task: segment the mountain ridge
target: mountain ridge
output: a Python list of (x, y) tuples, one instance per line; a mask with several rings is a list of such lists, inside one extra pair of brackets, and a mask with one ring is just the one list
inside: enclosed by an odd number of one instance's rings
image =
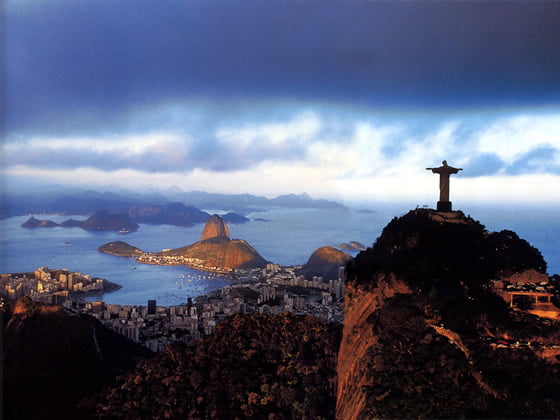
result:
[(199, 209), (217, 209), (245, 214), (252, 211), (256, 211), (269, 207), (304, 208), (335, 208), (344, 209), (344, 205), (337, 202), (323, 199), (314, 199), (305, 194), (286, 194), (270, 199), (263, 196), (248, 194), (221, 194), (196, 191), (192, 192), (163, 191), (156, 193), (137, 193), (129, 191), (123, 191), (113, 192), (109, 191), (101, 192), (93, 190), (58, 188), (15, 194), (3, 194), (0, 204), (0, 218), (32, 214), (51, 214), (84, 215), (92, 214), (99, 210), (104, 210), (114, 213), (124, 213), (133, 207), (157, 207), (179, 202), (188, 207), (195, 207)]
[[(494, 280), (525, 270), (546, 271), (546, 264), (539, 251), (511, 231), (487, 232), (483, 225), (459, 212), (442, 213), (426, 209), (417, 209), (391, 221), (372, 247), (360, 253), (347, 267), (344, 328), (337, 366), (338, 378), (337, 418), (486, 417), (557, 417), (560, 412), (560, 402), (549, 397), (560, 390), (557, 366), (560, 362), (560, 352), (542, 352), (560, 345), (560, 323), (535, 317), (522, 311), (514, 311), (494, 290)], [(528, 371), (539, 371), (539, 377), (526, 377)]]

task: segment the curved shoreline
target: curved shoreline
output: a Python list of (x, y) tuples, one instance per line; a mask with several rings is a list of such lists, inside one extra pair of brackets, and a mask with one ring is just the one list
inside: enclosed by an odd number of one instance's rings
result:
[(186, 266), (190, 268), (202, 271), (210, 272), (223, 275), (231, 275), (234, 270), (229, 268), (223, 267), (210, 267), (202, 265), (189, 264), (184, 262), (167, 262), (145, 261), (139, 259), (144, 256), (154, 255), (149, 253), (134, 254), (128, 253), (119, 253), (111, 252), (107, 250), (103, 249), (98, 249), (100, 252), (119, 257), (132, 258), (138, 263), (150, 265), (171, 266), (181, 265)]
[(107, 293), (111, 293), (123, 288), (123, 286), (119, 284), (111, 282), (105, 279), (100, 279), (103, 280), (103, 290), (79, 291), (73, 291), (68, 294), (74, 300), (82, 300), (88, 297), (97, 296), (101, 297)]
[(216, 267), (216, 268), (195, 265), (183, 263), (173, 263), (171, 262), (167, 263), (163, 263), (144, 261), (139, 261), (138, 258), (134, 258), (137, 263), (151, 265), (170, 266), (181, 265), (198, 270), (204, 271), (211, 272), (218, 274), (230, 275), (234, 271), (233, 269)]

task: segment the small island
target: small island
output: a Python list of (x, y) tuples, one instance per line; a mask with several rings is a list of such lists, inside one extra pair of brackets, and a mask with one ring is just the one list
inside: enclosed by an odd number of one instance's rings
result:
[[(139, 223), (155, 225), (165, 224), (183, 227), (192, 227), (196, 223), (208, 222), (211, 215), (192, 206), (186, 206), (181, 203), (172, 203), (167, 205), (157, 206), (132, 206), (127, 212), (117, 213), (110, 213), (105, 210), (97, 211), (84, 221), (69, 219), (59, 224), (50, 220), (41, 220), (32, 216), (20, 226), (28, 228), (79, 227), (85, 230), (94, 231), (115, 231), (121, 234), (136, 232), (139, 228)], [(223, 220), (231, 224), (243, 224), (251, 221), (246, 216), (231, 212), (222, 216)]]
[(133, 221), (127, 213), (111, 214), (106, 211), (102, 210), (93, 214), (87, 219), (83, 221), (79, 221), (72, 219), (67, 220), (59, 224), (49, 220), (41, 220), (31, 217), (25, 222), (21, 226), (25, 228), (60, 227), (79, 227), (85, 230), (92, 231), (116, 231), (122, 234), (138, 231), (139, 225)]
[(132, 246), (125, 242), (121, 241), (115, 241), (103, 245), (98, 248), (98, 251), (117, 256), (132, 257), (139, 257), (145, 253), (140, 249)]

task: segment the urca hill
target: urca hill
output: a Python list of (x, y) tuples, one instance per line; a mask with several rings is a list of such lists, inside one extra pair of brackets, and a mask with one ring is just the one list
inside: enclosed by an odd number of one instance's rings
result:
[[(510, 231), (490, 233), (479, 223), (459, 212), (440, 212), (424, 209), (417, 209), (389, 223), (372, 248), (362, 252), (347, 267), (344, 329), (337, 364), (338, 381), (337, 418), (457, 418), (461, 417), (540, 418), (557, 418), (560, 414), (560, 324), (557, 320), (540, 318), (510, 306), (512, 295), (504, 285), (509, 279), (527, 276), (547, 279), (546, 264), (539, 251)], [(544, 300), (554, 294), (545, 292), (534, 293)], [(554, 286), (541, 283), (539, 287), (551, 291)]]
[(108, 243), (99, 247), (99, 251), (115, 255), (133, 257), (137, 258), (138, 262), (153, 264), (169, 265), (182, 264), (205, 270), (227, 272), (236, 269), (247, 269), (264, 267), (267, 262), (257, 251), (244, 240), (236, 239), (230, 239), (227, 225), (219, 215), (212, 215), (205, 224), (201, 237), (201, 240), (185, 247), (167, 250), (155, 253), (148, 253), (121, 241)]

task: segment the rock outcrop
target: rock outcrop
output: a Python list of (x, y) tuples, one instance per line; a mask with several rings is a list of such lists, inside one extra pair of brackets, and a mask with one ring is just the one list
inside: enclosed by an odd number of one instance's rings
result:
[(307, 262), (298, 273), (310, 278), (314, 276), (319, 276), (326, 280), (337, 279), (339, 267), (344, 266), (352, 257), (347, 253), (330, 246), (325, 246), (319, 248), (312, 253)]
[(201, 240), (189, 246), (162, 252), (161, 255), (168, 256), (183, 256), (203, 260), (206, 267), (214, 267), (230, 269), (247, 269), (264, 267), (267, 262), (259, 253), (244, 240), (236, 239), (230, 239), (228, 226), (224, 220), (219, 216), (215, 214), (208, 219), (201, 235)]
[[(145, 260), (139, 258), (138, 262), (146, 262), (154, 264), (186, 264), (198, 269), (221, 272), (237, 269), (243, 269), (262, 268), (266, 266), (267, 262), (253, 247), (243, 240), (229, 238), (229, 231), (226, 223), (219, 216), (214, 215), (207, 222), (202, 235), (203, 239), (190, 245), (179, 248), (171, 249), (151, 254), (122, 241), (110, 242), (99, 247), (97, 251), (119, 256), (134, 257), (142, 257), (146, 255), (153, 255), (159, 263), (149, 258)], [(197, 262), (188, 263), (189, 259)]]
[(266, 266), (267, 262), (255, 249), (244, 240), (232, 239), (222, 236), (216, 236), (208, 239), (199, 241), (191, 245), (184, 247), (161, 252), (157, 255), (170, 256), (182, 256), (195, 259), (204, 260), (204, 267), (213, 267), (231, 269), (242, 269), (261, 268)]
[(201, 241), (212, 238), (217, 237), (229, 238), (229, 230), (226, 224), (222, 218), (216, 214), (213, 214), (207, 221), (203, 229), (201, 236)]
[(521, 311), (513, 311), (493, 290), (491, 280), (530, 270), (540, 273), (546, 272), (546, 264), (538, 251), (511, 231), (488, 233), (481, 224), (457, 212), (441, 213), (419, 208), (389, 223), (372, 248), (362, 252), (347, 266), (344, 330), (338, 360), (337, 419), (385, 418), (454, 418), (461, 417), (552, 418), (560, 416), (560, 401), (555, 397), (560, 389), (560, 359), (553, 350), (560, 344), (560, 326), (558, 322), (540, 319)]

